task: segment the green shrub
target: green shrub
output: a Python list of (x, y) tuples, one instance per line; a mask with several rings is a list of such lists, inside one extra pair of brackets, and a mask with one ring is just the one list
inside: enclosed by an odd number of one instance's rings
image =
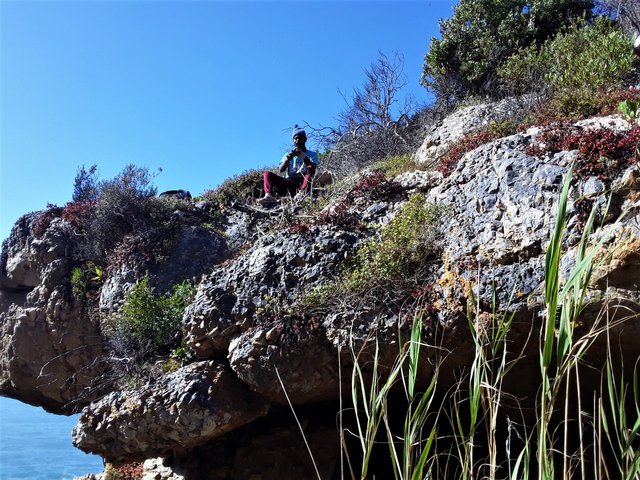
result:
[(438, 249), (437, 238), (437, 225), (444, 213), (443, 207), (425, 203), (424, 195), (416, 194), (409, 198), (392, 220), (382, 227), (376, 236), (363, 244), (356, 253), (351, 266), (338, 275), (334, 281), (319, 286), (308, 292), (301, 301), (303, 307), (314, 312), (334, 308), (331, 306), (354, 294), (373, 294), (371, 300), (374, 304), (381, 299), (375, 296), (378, 287), (384, 288), (386, 297), (407, 298), (424, 276), (426, 267), (432, 262)]
[(121, 313), (109, 319), (104, 322), (104, 330), (114, 350), (120, 355), (132, 357), (140, 362), (159, 356), (166, 356), (174, 349), (181, 346), (181, 324), (184, 311), (196, 289), (186, 281), (175, 285), (171, 294), (157, 295), (154, 290), (149, 284), (149, 278), (145, 275), (128, 293)]
[(421, 81), (424, 86), (433, 90), (437, 99), (448, 101), (476, 95), (491, 95), (499, 93), (496, 70), (506, 59), (522, 48), (541, 43), (555, 35), (571, 18), (589, 16), (593, 6), (593, 1), (569, 0), (461, 0), (454, 8), (453, 16), (440, 22), (441, 39), (432, 38), (425, 59)]
[(356, 267), (346, 282), (356, 289), (366, 288), (375, 283), (391, 281), (417, 268), (427, 260), (431, 258), (435, 250), (436, 239), (434, 225), (441, 216), (441, 209), (433, 205), (426, 205), (423, 195), (418, 194), (411, 196), (394, 218), (381, 229), (377, 237), (366, 242), (358, 251), (356, 257)]
[(245, 202), (249, 199), (259, 197), (262, 191), (263, 185), (263, 173), (264, 169), (252, 169), (227, 179), (215, 189), (206, 192), (202, 195), (206, 200), (211, 201), (221, 206), (225, 206), (230, 205), (236, 202)]
[(539, 48), (532, 46), (522, 50), (508, 59), (499, 70), (501, 81), (508, 89), (517, 93), (546, 90), (550, 98), (551, 108), (565, 115), (586, 115), (595, 113), (600, 109), (599, 92), (604, 89), (613, 88), (620, 85), (633, 68), (634, 57), (631, 38), (625, 35), (615, 24), (599, 16), (593, 24), (576, 23)]
[(81, 298), (86, 291), (87, 283), (84, 273), (83, 269), (79, 267), (75, 267), (72, 271), (70, 280), (73, 294), (75, 298)]
[(635, 122), (640, 121), (640, 102), (632, 100), (625, 100), (619, 103), (619, 111), (631, 122)]
[(405, 172), (425, 169), (425, 166), (416, 162), (411, 154), (405, 154), (403, 155), (392, 156), (377, 162), (373, 165), (373, 169), (382, 171), (386, 178), (393, 178)]
[(74, 267), (71, 273), (70, 282), (73, 296), (77, 299), (82, 299), (90, 291), (97, 289), (101, 285), (104, 271), (101, 267), (91, 262), (87, 262), (80, 267)]

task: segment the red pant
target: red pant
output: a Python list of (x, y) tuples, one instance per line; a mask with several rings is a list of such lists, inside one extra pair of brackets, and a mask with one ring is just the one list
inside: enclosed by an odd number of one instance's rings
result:
[(307, 167), (307, 173), (303, 176), (288, 178), (282, 177), (272, 172), (268, 171), (263, 171), (263, 181), (265, 193), (271, 193), (272, 186), (283, 192), (287, 191), (291, 196), (295, 196), (297, 190), (306, 191), (311, 187), (311, 180), (315, 172), (315, 167)]

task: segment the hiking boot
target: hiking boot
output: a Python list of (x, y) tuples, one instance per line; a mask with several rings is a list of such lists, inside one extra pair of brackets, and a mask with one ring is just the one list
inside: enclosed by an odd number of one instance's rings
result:
[(257, 204), (258, 203), (263, 206), (270, 206), (275, 204), (278, 203), (277, 199), (270, 194), (268, 192), (265, 196), (257, 200)]

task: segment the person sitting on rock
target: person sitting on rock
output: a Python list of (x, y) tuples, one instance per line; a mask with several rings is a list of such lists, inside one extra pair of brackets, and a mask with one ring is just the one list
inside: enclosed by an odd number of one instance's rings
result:
[(270, 171), (263, 171), (263, 183), (265, 196), (257, 201), (263, 205), (271, 205), (278, 202), (272, 194), (273, 186), (280, 191), (286, 191), (292, 196), (303, 194), (307, 193), (311, 187), (311, 181), (315, 173), (318, 162), (318, 156), (317, 152), (307, 149), (306, 146), (307, 137), (305, 131), (296, 124), (293, 129), (292, 136), (294, 147), (290, 152), (284, 155), (280, 163), (280, 172), (285, 174), (285, 178)]

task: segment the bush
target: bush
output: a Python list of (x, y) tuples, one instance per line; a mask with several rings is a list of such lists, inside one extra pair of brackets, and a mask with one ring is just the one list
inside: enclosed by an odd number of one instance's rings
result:
[(544, 0), (462, 0), (455, 6), (453, 16), (440, 22), (441, 39), (432, 38), (425, 59), (421, 83), (434, 92), (438, 101), (447, 103), (476, 95), (495, 95), (500, 93), (496, 70), (504, 61), (520, 49), (539, 44), (552, 37), (572, 18), (589, 16), (593, 6), (593, 1), (573, 0), (558, 0), (551, 2)]
[(263, 189), (263, 173), (264, 169), (252, 169), (235, 176), (227, 179), (215, 189), (204, 192), (203, 197), (207, 200), (213, 202), (220, 206), (228, 206), (238, 202), (245, 202), (249, 199), (260, 197)]
[(116, 466), (107, 463), (104, 473), (104, 480), (140, 480), (143, 476), (143, 465), (140, 463), (132, 463)]
[(426, 205), (423, 195), (416, 194), (410, 197), (393, 219), (381, 229), (377, 237), (365, 243), (358, 251), (356, 257), (356, 267), (346, 282), (355, 289), (366, 288), (375, 283), (381, 283), (388, 282), (405, 275), (409, 272), (419, 270), (421, 265), (432, 256), (436, 249), (436, 230), (434, 226), (441, 214), (440, 208), (432, 205)]
[(531, 91), (547, 91), (550, 98), (549, 108), (565, 115), (587, 115), (597, 113), (600, 109), (599, 91), (621, 85), (632, 69), (634, 60), (631, 38), (621, 32), (617, 26), (602, 17), (598, 17), (593, 24), (577, 23), (571, 26), (539, 48), (532, 46), (522, 50), (509, 58), (499, 70), (499, 75), (503, 86), (516, 93), (523, 93)]
[(311, 310), (332, 308), (335, 303), (354, 294), (361, 298), (370, 298), (373, 304), (378, 304), (383, 296), (377, 295), (382, 287), (385, 297), (393, 297), (397, 299), (409, 298), (417, 285), (425, 275), (426, 269), (433, 259), (438, 249), (436, 226), (443, 214), (442, 207), (426, 204), (423, 195), (415, 194), (410, 197), (393, 219), (380, 229), (378, 235), (363, 244), (356, 253), (352, 268), (343, 272), (334, 282), (320, 286), (308, 293), (302, 301), (303, 305)]
[(102, 283), (104, 270), (101, 267), (96, 265), (91, 262), (87, 262), (80, 267), (75, 267), (72, 269), (70, 281), (73, 296), (77, 299), (83, 299), (87, 293), (97, 291)]
[(152, 178), (147, 169), (128, 164), (118, 176), (111, 180), (100, 182), (98, 195), (93, 208), (93, 214), (88, 221), (84, 232), (85, 236), (83, 244), (84, 250), (83, 257), (97, 262), (101, 261), (105, 262), (110, 252), (128, 235), (134, 233), (140, 237), (150, 236), (154, 239), (160, 238), (165, 239), (169, 236), (170, 231), (163, 232), (164, 227), (169, 227), (172, 211), (168, 204), (155, 196), (156, 190), (152, 183)]
[(382, 172), (386, 178), (393, 178), (403, 173), (418, 170), (423, 170), (427, 167), (423, 164), (418, 163), (414, 160), (413, 155), (407, 153), (407, 154), (392, 156), (377, 162), (373, 165), (373, 168)]
[(175, 285), (171, 294), (161, 295), (156, 295), (153, 288), (149, 285), (149, 279), (146, 275), (128, 293), (121, 313), (106, 320), (103, 324), (105, 332), (111, 343), (112, 347), (118, 355), (133, 358), (138, 363), (160, 356), (167, 356), (171, 350), (180, 346), (182, 317), (185, 309), (195, 292), (195, 288), (186, 281)]

